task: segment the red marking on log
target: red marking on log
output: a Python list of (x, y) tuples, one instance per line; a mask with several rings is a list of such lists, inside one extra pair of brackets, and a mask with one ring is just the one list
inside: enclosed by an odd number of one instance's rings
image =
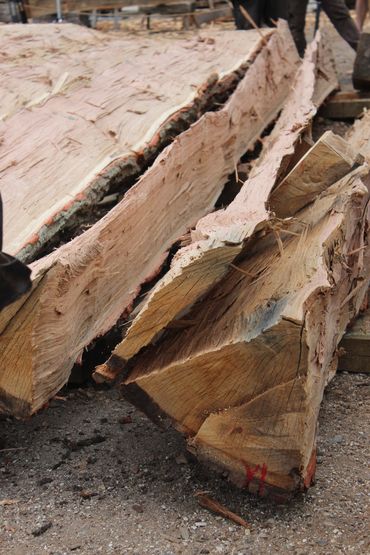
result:
[(316, 448), (314, 448), (312, 452), (310, 460), (307, 466), (306, 475), (304, 479), (304, 486), (307, 490), (308, 489), (313, 481), (315, 476), (316, 464)]
[(267, 465), (264, 463), (263, 463), (261, 471), (260, 482), (258, 491), (258, 495), (262, 496), (264, 492), (266, 476), (267, 476)]
[(244, 464), (246, 472), (246, 480), (245, 487), (248, 488), (251, 481), (256, 478), (257, 473), (260, 472), (259, 484), (258, 491), (258, 495), (262, 496), (264, 491), (265, 483), (267, 472), (267, 464), (263, 463), (262, 467), (258, 464), (253, 468), (246, 464)]

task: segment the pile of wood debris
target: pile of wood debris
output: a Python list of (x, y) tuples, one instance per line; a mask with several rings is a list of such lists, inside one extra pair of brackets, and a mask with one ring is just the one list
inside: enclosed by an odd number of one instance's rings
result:
[[(370, 275), (368, 167), (365, 160), (370, 157), (370, 119), (361, 119), (345, 139), (328, 132), (313, 144), (310, 127), (318, 108), (338, 85), (331, 56), (323, 37), (317, 36), (300, 61), (287, 27), (280, 23), (277, 29), (242, 33), (205, 31), (190, 40), (140, 39), (139, 44), (70, 25), (7, 27), (0, 50), (15, 55), (3, 57), (0, 87), (3, 94), (0, 155), (1, 190), (5, 207), (6, 250), (32, 265), (33, 291), (0, 313), (0, 405), (3, 411), (23, 417), (41, 408), (68, 380), (72, 368), (93, 341), (127, 318), (123, 335), (106, 363), (95, 368), (94, 379), (120, 385), (125, 397), (160, 424), (169, 421), (186, 436), (190, 450), (202, 460), (223, 470), (233, 482), (260, 495), (285, 496), (310, 486), (315, 469), (315, 443), (318, 414), (324, 388), (337, 369), (339, 341), (364, 304)], [(228, 205), (215, 211), (216, 202), (233, 172), (240, 189)], [(240, 157), (253, 149), (265, 132), (261, 152), (252, 162), (245, 180), (241, 180)], [(140, 291), (150, 283), (149, 290), (139, 305)], [(177, 250), (169, 264), (167, 252)]]

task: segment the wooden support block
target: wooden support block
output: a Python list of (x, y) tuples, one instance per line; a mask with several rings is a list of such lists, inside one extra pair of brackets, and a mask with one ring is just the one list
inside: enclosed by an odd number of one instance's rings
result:
[(340, 344), (340, 356), (338, 366), (338, 370), (341, 370), (351, 372), (370, 373), (370, 309), (367, 309), (364, 313), (359, 316), (353, 326), (347, 331)]
[(344, 119), (354, 119), (360, 117), (364, 111), (370, 109), (370, 93), (362, 92), (354, 91), (356, 92), (340, 92), (333, 94), (320, 109), (318, 115), (326, 118), (343, 120)]
[(370, 90), (370, 33), (361, 33), (354, 65), (353, 76), (353, 84), (355, 89), (364, 90)]
[(261, 44), (257, 51), (253, 48), (254, 55), (240, 82), (228, 100), (219, 110), (206, 113), (186, 131), (180, 134), (157, 158), (154, 163), (118, 204), (105, 217), (84, 233), (33, 265), (34, 287), (30, 295), (19, 304), (1, 313), (0, 368), (0, 407), (16, 415), (27, 415), (40, 408), (68, 379), (72, 366), (90, 343), (113, 327), (122, 315), (129, 313), (142, 285), (158, 274), (171, 245), (213, 207), (225, 183), (243, 153), (253, 146), (266, 126), (275, 119), (283, 105), (300, 62), (286, 25), (282, 25), (270, 34), (266, 44)]
[(80, 213), (98, 201), (113, 187), (125, 189), (129, 181), (133, 182), (175, 136), (198, 118), (214, 102), (234, 88), (264, 44), (257, 32), (244, 33), (236, 42), (234, 32), (205, 31), (202, 40), (172, 40), (170, 44), (163, 37), (132, 39), (114, 37), (72, 25), (64, 25), (8, 26), (0, 37), (0, 50), (10, 54), (0, 64), (0, 92), (3, 96), (0, 159), (1, 188), (4, 205), (4, 250), (28, 262), (34, 260), (64, 227)]

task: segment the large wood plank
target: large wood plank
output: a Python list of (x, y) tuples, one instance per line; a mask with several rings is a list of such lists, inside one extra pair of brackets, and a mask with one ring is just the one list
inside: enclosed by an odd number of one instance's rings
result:
[[(3, 53), (12, 52), (11, 59), (5, 59), (3, 85), (15, 102), (17, 111), (0, 126), (0, 167), (1, 189), (4, 205), (4, 249), (26, 261), (31, 261), (44, 245), (80, 210), (104, 194), (112, 179), (124, 181), (128, 176), (140, 173), (141, 169), (168, 140), (168, 136), (176, 133), (176, 126), (187, 126), (202, 113), (211, 97), (230, 86), (229, 79), (238, 78), (238, 71), (244, 72), (264, 43), (257, 32), (244, 33), (236, 40), (236, 32), (210, 32), (207, 40), (123, 39), (108, 39), (101, 33), (82, 30), (76, 26), (49, 26), (31, 27), (27, 32), (15, 25), (15, 35), (6, 30), (2, 45)], [(19, 111), (19, 101), (34, 106)], [(64, 54), (63, 49), (72, 34), (74, 38)], [(5, 77), (10, 74), (14, 78), (9, 87)], [(84, 36), (88, 37), (88, 46), (80, 46)], [(35, 91), (34, 81), (41, 81), (42, 86)], [(44, 28), (47, 47), (43, 47)], [(47, 78), (51, 67), (52, 82)], [(53, 36), (58, 46), (53, 46)]]
[(275, 119), (286, 98), (299, 63), (299, 59), (286, 25), (281, 25), (270, 37), (250, 66), (233, 94), (220, 110), (207, 113), (165, 149), (155, 162), (115, 208), (91, 228), (68, 244), (33, 265), (34, 287), (32, 293), (25, 299), (1, 314), (0, 365), (0, 406), (15, 414), (28, 414), (36, 410), (66, 382), (73, 365), (93, 339), (109, 330), (125, 312), (129, 312), (142, 284), (158, 272), (170, 246), (205, 214), (211, 210), (229, 174), (233, 172), (240, 156), (254, 144), (267, 124)]
[(189, 307), (227, 273), (230, 266), (256, 231), (270, 225), (271, 215), (268, 208), (269, 199), (285, 161), (290, 159), (303, 133), (309, 126), (318, 106), (336, 86), (336, 79), (332, 64), (324, 43), (319, 39), (311, 44), (294, 82), (283, 111), (271, 135), (265, 143), (261, 157), (240, 192), (226, 210), (211, 214), (198, 222), (193, 236), (194, 242), (178, 252), (172, 263), (170, 270), (158, 283), (146, 298), (141, 310), (131, 325), (122, 343), (117, 346), (112, 356), (105, 366), (100, 367), (96, 374), (97, 379), (110, 379), (121, 370), (123, 364), (148, 344), (179, 314)]

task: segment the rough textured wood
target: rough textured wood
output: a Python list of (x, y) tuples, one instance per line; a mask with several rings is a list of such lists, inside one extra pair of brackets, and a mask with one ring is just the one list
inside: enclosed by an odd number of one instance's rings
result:
[(250, 177), (234, 200), (227, 209), (207, 216), (198, 223), (193, 234), (194, 242), (178, 252), (172, 263), (170, 270), (158, 283), (146, 299), (140, 312), (133, 322), (123, 342), (116, 347), (112, 357), (105, 366), (98, 368), (97, 373), (103, 379), (111, 379), (115, 372), (120, 370), (121, 364), (117, 364), (117, 359), (128, 360), (144, 346), (149, 344), (175, 317), (190, 306), (225, 274), (248, 240), (258, 229), (268, 226), (271, 216), (267, 206), (269, 198), (285, 160), (290, 160), (296, 145), (303, 133), (308, 127), (317, 107), (336, 86), (334, 70), (324, 44), (319, 39), (310, 45), (302, 65), (297, 75), (283, 111), (271, 135), (266, 142), (261, 156)]
[[(244, 33), (235, 41), (235, 31), (211, 32), (201, 41), (196, 38), (190, 40), (140, 39), (108, 39), (101, 33), (83, 30), (74, 25), (49, 26), (56, 31), (45, 30), (48, 26), (27, 26), (28, 34), (14, 26), (14, 35), (8, 30), (2, 38), (1, 52), (13, 52), (3, 63), (2, 89), (11, 93), (5, 104), (5, 115), (12, 110), (6, 107), (12, 99), (15, 113), (0, 126), (0, 176), (5, 218), (4, 250), (30, 262), (35, 255), (78, 211), (100, 198), (113, 180), (118, 181), (139, 173), (141, 169), (177, 131), (175, 126), (188, 125), (204, 111), (211, 97), (230, 87), (239, 70), (243, 72), (253, 60), (263, 44), (257, 32)], [(34, 108), (18, 110), (23, 103)], [(71, 37), (71, 44), (63, 51)], [(87, 45), (81, 45), (87, 36)], [(6, 79), (10, 73), (10, 84)]]
[(272, 211), (278, 214), (280, 218), (290, 217), (315, 199), (318, 193), (325, 190), (349, 172), (354, 164), (362, 165), (364, 159), (362, 155), (357, 156), (349, 143), (332, 132), (328, 130), (299, 161), (277, 186), (270, 197), (269, 206)]
[(338, 369), (351, 372), (359, 372), (370, 373), (370, 309), (361, 314), (352, 327), (350, 327), (340, 343), (341, 350), (341, 354), (338, 365)]
[(180, 135), (165, 149), (152, 166), (114, 209), (89, 230), (33, 266), (35, 288), (22, 305), (1, 314), (1, 326), (3, 330), (0, 343), (0, 403), (2, 408), (17, 414), (28, 414), (36, 410), (66, 382), (72, 366), (93, 339), (109, 330), (123, 313), (129, 312), (142, 284), (149, 280), (158, 272), (170, 246), (205, 213), (211, 210), (228, 176), (234, 169), (242, 153), (253, 145), (266, 125), (276, 117), (285, 100), (299, 61), (288, 28), (284, 25), (277, 31), (272, 33), (267, 45), (263, 47), (233, 94), (223, 108), (215, 112), (207, 113), (188, 130)]
[(157, 418), (167, 415), (179, 430), (187, 436), (189, 447), (199, 458), (220, 468), (238, 485), (260, 495), (285, 496), (309, 486), (314, 473), (317, 418), (324, 388), (336, 370), (337, 346), (348, 322), (358, 311), (367, 287), (370, 269), (368, 242), (368, 191), (361, 181), (357, 169), (324, 192), (314, 203), (299, 213), (299, 221), (289, 220), (286, 235), (282, 229), (279, 242), (272, 232), (256, 240), (221, 281), (183, 317), (189, 326), (180, 330), (169, 330), (158, 342), (135, 358), (123, 387), (124, 394), (143, 411), (156, 411)]

